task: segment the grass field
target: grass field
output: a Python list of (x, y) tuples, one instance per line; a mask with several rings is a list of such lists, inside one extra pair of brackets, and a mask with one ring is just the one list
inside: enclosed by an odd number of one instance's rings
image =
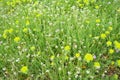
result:
[(120, 80), (120, 0), (0, 0), (0, 80)]

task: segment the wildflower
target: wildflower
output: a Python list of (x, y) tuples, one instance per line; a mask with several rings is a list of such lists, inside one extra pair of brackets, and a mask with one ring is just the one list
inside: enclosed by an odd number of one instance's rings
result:
[(51, 62), (51, 65), (54, 66), (55, 65), (54, 62)]
[(80, 56), (80, 53), (76, 53), (75, 56), (77, 58), (81, 57)]
[(7, 31), (11, 34), (13, 31), (12, 27), (11, 29), (10, 29)]
[(100, 19), (96, 19), (96, 23), (100, 23)]
[(95, 6), (96, 9), (100, 9), (99, 8), (98, 4), (97, 6)]
[(42, 15), (38, 13), (37, 15), (36, 13), (36, 17), (40, 17)]
[(113, 66), (115, 62), (113, 61), (111, 63)]
[(29, 50), (34, 51), (35, 50), (35, 46), (33, 46), (29, 48), (31, 49)]
[(66, 54), (65, 59), (66, 60), (70, 59), (69, 58)]
[(94, 55), (93, 58), (96, 59), (96, 55)]
[(15, 23), (18, 24), (19, 24), (19, 21), (17, 19)]
[(94, 62), (94, 67), (98, 69), (100, 68), (100, 63), (98, 62)]
[(84, 21), (88, 24), (91, 22), (88, 20)]
[(15, 7), (16, 3), (15, 5), (15, 2), (11, 2), (11, 6), (14, 7)]
[(89, 74), (91, 72), (88, 70), (86, 70), (86, 73)]
[(28, 28), (24, 28), (23, 31), (24, 33), (28, 32)]
[(70, 75), (73, 74), (69, 71), (67, 72), (69, 76)]
[(26, 25), (29, 25), (30, 23), (28, 19), (26, 22)]
[(6, 5), (10, 5), (11, 4), (10, 1), (5, 2), (8, 4)]
[(15, 42), (19, 42), (20, 41), (20, 37), (15, 37), (14, 40)]
[(112, 42), (110, 41), (108, 41), (106, 42), (107, 46), (111, 46), (112, 44)]
[(29, 19), (28, 21), (29, 17), (27, 15), (26, 18), (29, 23)]
[(53, 60), (55, 56), (53, 55), (49, 58), (52, 60)]
[(118, 41), (114, 41), (115, 48), (120, 49), (120, 43)]
[(117, 60), (117, 65), (120, 66), (120, 60)]
[(101, 39), (105, 39), (106, 38), (106, 34), (102, 34), (100, 35)]
[(5, 40), (7, 37), (8, 30), (4, 30), (3, 35), (2, 35)]
[(7, 37), (7, 36), (4, 32), (3, 34), (3, 38), (6, 39)]
[(93, 55), (89, 53), (87, 53), (84, 58), (85, 60), (85, 61), (89, 62), (93, 60)]
[(90, 34), (89, 37), (92, 37), (92, 34)]
[(97, 36), (93, 37), (97, 40), (99, 39), (99, 36)]
[(37, 1), (35, 1), (34, 5), (38, 5), (40, 3)]
[(67, 51), (71, 50), (70, 49), (70, 46), (65, 46), (64, 50), (65, 49)]
[(109, 53), (112, 54), (114, 53), (114, 50), (113, 49), (109, 49)]
[(83, 1), (87, 6), (89, 4), (89, 0), (83, 0)]
[(41, 53), (42, 52), (38, 51), (37, 54), (40, 55)]
[(28, 72), (28, 67), (27, 66), (23, 66), (20, 70), (22, 73), (27, 74)]
[(105, 34), (108, 35), (111, 33), (109, 31), (105, 31)]
[(58, 70), (61, 71), (62, 69), (63, 68), (59, 67)]
[(113, 29), (111, 26), (107, 28), (110, 30), (111, 32)]
[(79, 7), (82, 8), (84, 7), (84, 4), (79, 4)]

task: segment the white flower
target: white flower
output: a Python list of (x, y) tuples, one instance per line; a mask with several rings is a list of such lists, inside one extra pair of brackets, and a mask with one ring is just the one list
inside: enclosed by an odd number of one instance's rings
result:
[(90, 72), (91, 71), (87, 70), (86, 73), (89, 74)]

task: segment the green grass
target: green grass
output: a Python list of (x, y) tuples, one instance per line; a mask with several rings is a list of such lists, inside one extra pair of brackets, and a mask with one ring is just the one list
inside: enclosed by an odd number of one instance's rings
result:
[[(89, 2), (85, 2), (86, 0), (28, 0), (0, 0), (0, 80), (119, 80), (120, 78), (120, 20), (120, 0), (88, 0)], [(88, 56), (86, 60), (85, 56), (89, 53), (93, 58), (89, 62), (90, 56)], [(99, 69), (95, 67), (95, 62), (98, 62), (100, 64)], [(111, 41), (112, 45), (108, 46), (106, 41)], [(28, 69), (24, 71), (20, 70), (26, 66)], [(106, 37), (103, 40), (101, 34), (105, 34)], [(110, 54), (109, 49), (113, 49), (114, 52)], [(16, 37), (21, 39), (15, 40)], [(100, 22), (96, 22), (96, 20), (100, 20)], [(77, 52), (80, 56), (76, 56)], [(110, 33), (108, 35), (106, 31)], [(117, 43), (114, 42), (117, 41)]]

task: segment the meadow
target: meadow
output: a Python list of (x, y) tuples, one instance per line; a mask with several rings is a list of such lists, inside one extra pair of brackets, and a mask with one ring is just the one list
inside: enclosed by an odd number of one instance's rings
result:
[(0, 80), (120, 80), (120, 0), (0, 0)]

